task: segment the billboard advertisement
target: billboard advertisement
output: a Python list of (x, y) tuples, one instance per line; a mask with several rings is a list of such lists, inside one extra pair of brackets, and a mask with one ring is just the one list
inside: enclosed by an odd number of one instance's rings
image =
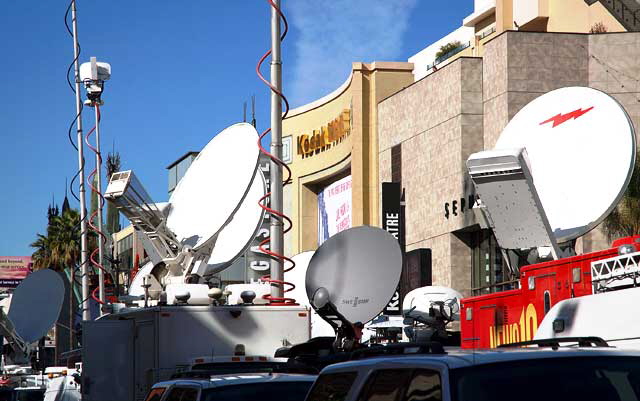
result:
[(31, 270), (32, 264), (31, 257), (27, 256), (0, 256), (0, 287), (17, 287), (24, 278), (28, 275)]
[(318, 195), (318, 245), (320, 245), (330, 237), (342, 231), (352, 227), (352, 177), (349, 175), (325, 187)]

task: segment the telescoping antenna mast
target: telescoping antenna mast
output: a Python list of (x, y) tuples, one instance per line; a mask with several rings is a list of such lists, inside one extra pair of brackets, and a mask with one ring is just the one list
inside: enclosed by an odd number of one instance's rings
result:
[(74, 47), (74, 68), (75, 86), (76, 108), (77, 117), (76, 121), (77, 133), (77, 141), (79, 170), (78, 173), (79, 189), (81, 245), (80, 263), (82, 278), (82, 300), (81, 307), (83, 320), (90, 320), (90, 312), (88, 306), (89, 290), (88, 269), (87, 265), (88, 259), (87, 226), (85, 192), (84, 157), (83, 141), (82, 118), (82, 102), (80, 89), (79, 54), (77, 23), (76, 1), (72, 0), (72, 27)]
[[(83, 63), (80, 67), (80, 77), (86, 89), (88, 98), (84, 103), (90, 107), (93, 107), (95, 112), (95, 128), (89, 131), (86, 139), (88, 147), (95, 152), (95, 168), (89, 175), (90, 182), (95, 176), (95, 183), (90, 184), (91, 189), (98, 197), (98, 202), (97, 209), (90, 217), (89, 226), (97, 233), (98, 247), (98, 260), (95, 259), (95, 251), (90, 256), (90, 260), (93, 265), (98, 268), (99, 294), (99, 303), (104, 304), (106, 300), (104, 281), (104, 249), (107, 238), (104, 234), (103, 229), (103, 213), (104, 198), (102, 192), (102, 161), (100, 139), (100, 106), (104, 103), (101, 97), (104, 87), (105, 81), (110, 80), (111, 68), (108, 63), (101, 62), (97, 62), (96, 57), (91, 57), (89, 63)], [(89, 141), (89, 136), (95, 132), (95, 145), (92, 146)], [(98, 220), (96, 227), (94, 220), (96, 216)]]
[[(280, 0), (272, 0), (275, 7), (271, 7), (271, 39), (272, 49), (270, 69), (270, 81), (275, 90), (271, 90), (271, 143), (270, 152), (277, 160), (282, 160), (282, 101), (281, 97), (282, 85), (281, 37), (279, 9), (281, 9)], [(272, 159), (270, 169), (270, 177), (271, 189), (270, 206), (274, 211), (282, 213), (283, 209), (283, 192), (282, 167)], [(270, 250), (279, 255), (284, 255), (284, 248), (283, 219), (271, 212), (270, 240)], [(279, 258), (272, 258), (270, 264), (270, 277), (273, 281), (271, 288), (271, 297), (275, 299), (282, 298), (284, 294), (284, 289), (281, 283), (284, 278), (283, 267), (284, 261)]]

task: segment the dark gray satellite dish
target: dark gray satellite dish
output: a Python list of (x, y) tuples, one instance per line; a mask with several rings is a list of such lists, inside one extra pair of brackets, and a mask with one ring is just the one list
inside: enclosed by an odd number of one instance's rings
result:
[(65, 292), (64, 284), (60, 276), (54, 271), (47, 269), (43, 269), (30, 274), (15, 290), (12, 296), (8, 317), (12, 323), (16, 334), (27, 344), (34, 343), (44, 336), (51, 329), (58, 318), (62, 305)]
[[(402, 269), (402, 254), (397, 240), (383, 229), (367, 226), (360, 226), (343, 231), (333, 236), (321, 245), (310, 260), (305, 283), (306, 291), (311, 304), (318, 313), (336, 330), (339, 342), (347, 341), (354, 335), (353, 325), (357, 323), (364, 324), (379, 314), (392, 297), (397, 287)], [(336, 348), (350, 348), (341, 345)]]

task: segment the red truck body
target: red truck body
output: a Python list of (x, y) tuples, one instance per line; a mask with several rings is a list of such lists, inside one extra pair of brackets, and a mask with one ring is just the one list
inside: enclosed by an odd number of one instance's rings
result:
[(589, 295), (593, 293), (591, 277), (591, 262), (617, 256), (619, 246), (629, 244), (640, 250), (640, 235), (616, 240), (611, 248), (604, 250), (531, 265), (522, 268), (519, 280), (520, 288), (501, 292), (467, 298), (461, 301), (460, 323), (462, 348), (494, 348), (500, 345), (533, 339), (539, 325), (547, 311), (559, 301), (574, 297)]

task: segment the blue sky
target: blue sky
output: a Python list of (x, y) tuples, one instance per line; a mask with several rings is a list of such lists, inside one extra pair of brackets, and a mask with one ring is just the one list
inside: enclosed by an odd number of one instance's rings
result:
[[(155, 200), (166, 200), (167, 182), (166, 166), (187, 151), (200, 149), (220, 130), (242, 119), (242, 104), (256, 94), (258, 129), (264, 129), (269, 116), (268, 91), (255, 76), (255, 64), (269, 44), (269, 3), (261, 0), (197, 0), (187, 1), (150, 0), (97, 2), (78, 0), (78, 19), (82, 63), (93, 56), (112, 65), (112, 77), (105, 90), (101, 130), (103, 151), (111, 150), (113, 143), (121, 155), (124, 169), (133, 169)], [(5, 3), (0, 14), (0, 55), (0, 136), (2, 153), (0, 157), (0, 255), (31, 255), (29, 245), (46, 226), (46, 210), (53, 196), (59, 204), (64, 196), (65, 178), (71, 178), (77, 169), (77, 157), (67, 138), (67, 129), (75, 114), (74, 97), (66, 82), (65, 73), (73, 57), (73, 46), (64, 26), (63, 18), (68, 2), (59, 0), (33, 2), (21, 1)], [(398, 60), (402, 61), (459, 26), (473, 8), (472, 0), (441, 2), (422, 0), (282, 0), (292, 30), (283, 45), (284, 88), (293, 106), (298, 106), (329, 93), (347, 78), (352, 61)], [(84, 116), (85, 132), (93, 125), (93, 115), (90, 109)]]

